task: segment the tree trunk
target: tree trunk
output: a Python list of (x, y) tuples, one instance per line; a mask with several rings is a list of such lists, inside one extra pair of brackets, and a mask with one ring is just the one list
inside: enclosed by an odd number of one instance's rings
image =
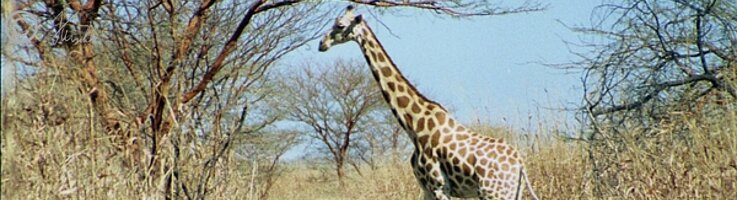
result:
[(392, 134), (392, 160), (393, 164), (395, 164), (399, 162), (399, 136), (402, 130), (398, 130), (397, 128), (394, 128)]
[(343, 158), (337, 158), (336, 161), (336, 169), (338, 177), (339, 182), (339, 186), (342, 188), (344, 187), (345, 167), (344, 162), (345, 162)]

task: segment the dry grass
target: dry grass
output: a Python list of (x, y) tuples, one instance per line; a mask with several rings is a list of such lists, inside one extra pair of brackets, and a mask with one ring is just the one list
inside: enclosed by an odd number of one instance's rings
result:
[[(349, 172), (344, 188), (340, 188), (338, 180), (334, 178), (333, 171), (329, 167), (307, 166), (301, 163), (291, 164), (290, 172), (281, 177), (271, 193), (274, 199), (422, 199), (422, 194), (416, 180), (412, 174), (412, 170), (407, 159), (396, 163), (387, 163), (382, 165), (376, 170), (363, 170), (361, 175), (353, 171)], [(579, 146), (564, 143), (549, 137), (538, 138), (539, 142), (534, 153), (525, 147), (523, 147), (528, 153), (527, 160), (528, 172), (538, 195), (546, 199), (567, 199), (584, 198), (586, 185), (583, 184), (586, 166), (583, 155), (573, 147)], [(475, 125), (475, 130), (497, 137), (503, 137), (515, 143), (522, 139), (517, 139), (509, 129), (497, 128), (492, 128), (482, 125)]]
[(337, 179), (333, 178), (333, 170), (328, 171), (321, 167), (298, 165), (293, 165), (289, 173), (281, 177), (274, 187), (271, 197), (274, 199), (421, 199), (420, 190), (413, 175), (410, 167), (404, 163), (386, 164), (375, 170), (363, 170), (363, 175), (353, 172), (348, 174), (345, 181), (345, 185), (341, 188)]
[[(663, 137), (662, 141), (653, 141), (643, 144), (632, 144), (618, 155), (607, 156), (619, 161), (615, 168), (605, 169), (606, 173), (616, 173), (616, 186), (603, 189), (598, 195), (595, 191), (595, 180), (592, 176), (592, 165), (587, 153), (588, 144), (584, 143), (572, 143), (549, 137), (535, 137), (535, 151), (531, 150), (529, 146), (520, 146), (527, 153), (526, 164), (536, 193), (544, 199), (734, 199), (737, 195), (737, 123), (737, 116), (733, 115), (720, 118), (713, 118), (709, 126), (692, 131), (693, 139), (690, 147)], [(401, 163), (384, 165), (376, 171), (363, 172), (363, 177), (354, 172), (349, 173), (345, 188), (341, 189), (329, 170), (319, 170), (301, 165), (293, 166), (291, 171), (281, 178), (272, 192), (274, 199), (422, 199), (420, 190), (417, 186), (408, 163)], [(509, 135), (510, 131), (503, 129), (490, 129), (481, 127), (486, 131), (493, 131), (495, 136), (509, 138), (515, 143), (516, 138)], [(699, 120), (688, 118), (672, 123), (688, 123), (695, 125)], [(665, 129), (660, 134), (673, 134)], [(636, 135), (637, 131), (634, 130), (628, 134)], [(637, 142), (634, 138), (626, 142)]]
[[(134, 157), (129, 152), (120, 150), (120, 145), (113, 143), (112, 135), (103, 132), (91, 107), (83, 95), (77, 91), (77, 86), (58, 76), (49, 76), (49, 78), (39, 78), (37, 82), (27, 83), (26, 87), (35, 89), (10, 91), (7, 96), (3, 97), (2, 108), (1, 162), (2, 199), (137, 199), (146, 198), (159, 199), (163, 197), (164, 176), (146, 177), (141, 168), (133, 167)], [(264, 189), (266, 176), (253, 171), (253, 162), (237, 161), (231, 152), (216, 165), (218, 169), (210, 180), (207, 189), (208, 198), (252, 197), (257, 198)], [(190, 186), (195, 186), (202, 171), (203, 155), (209, 155), (206, 148), (199, 148), (202, 152), (183, 150), (181, 165), (181, 181)], [(170, 149), (165, 149), (158, 155), (168, 162)], [(162, 167), (150, 169), (160, 174), (165, 174), (171, 172)], [(188, 188), (191, 195), (194, 188)]]
[[(601, 145), (592, 153), (598, 157), (604, 179), (599, 181), (604, 183), (600, 190), (602, 196), (621, 197), (636, 199), (737, 199), (737, 122), (737, 113), (733, 111), (719, 117), (709, 116), (686, 116), (676, 112), (661, 128), (652, 130), (644, 130), (636, 129), (623, 133), (622, 142), (615, 145)], [(684, 127), (686, 130), (676, 130), (670, 127)], [(616, 154), (607, 153), (614, 149), (620, 153)]]
[(126, 169), (121, 155), (116, 155), (113, 147), (105, 135), (98, 132), (99, 128), (90, 123), (90, 110), (85, 108), (81, 95), (75, 92), (63, 94), (54, 92), (74, 87), (60, 82), (42, 83), (51, 87), (32, 91), (14, 92), (3, 98), (2, 117), (2, 199), (38, 199), (82, 197), (87, 198), (120, 198), (142, 193), (141, 188), (142, 183), (134, 181), (134, 173)]
[[(618, 153), (611, 153), (605, 148), (591, 150), (597, 162), (610, 164), (600, 169), (606, 180), (594, 178), (588, 143), (568, 142), (549, 136), (521, 136), (507, 129), (495, 129), (480, 125), (476, 128), (482, 132), (505, 138), (518, 145), (525, 154), (529, 175), (539, 196), (549, 199), (734, 199), (737, 195), (737, 114), (733, 109), (720, 116), (674, 114), (660, 129), (650, 130), (633, 129), (624, 133), (614, 149)], [(58, 91), (75, 91), (76, 85), (66, 85), (62, 82), (50, 82), (51, 87), (26, 93), (13, 93), (3, 98), (2, 117), (2, 199), (139, 199), (143, 197), (161, 198), (162, 179), (139, 177), (140, 173), (129, 166), (129, 157), (119, 152), (108, 136), (90, 122), (96, 120), (83, 96), (77, 92), (58, 93)], [(344, 187), (340, 187), (330, 168), (303, 164), (288, 164), (275, 178), (275, 183), (270, 189), (265, 185), (263, 175), (247, 161), (238, 160), (230, 155), (216, 167), (223, 169), (214, 174), (206, 197), (217, 199), (257, 199), (267, 194), (269, 199), (421, 199), (422, 195), (411, 172), (408, 162), (382, 164), (375, 171), (364, 167), (361, 175), (354, 171), (349, 172)], [(193, 183), (202, 169), (199, 162), (185, 160), (181, 170), (185, 183)], [(669, 129), (676, 125), (685, 125), (686, 129)], [(605, 183), (597, 189), (595, 183)]]
[[(96, 198), (135, 199), (145, 196), (155, 196), (147, 185), (158, 185), (157, 181), (147, 182), (139, 179), (122, 164), (123, 157), (113, 153), (105, 139), (63, 125), (58, 127), (31, 127), (26, 129), (5, 126), (3, 131), (2, 152), (2, 199)], [(616, 187), (603, 188), (600, 198), (649, 199), (728, 199), (737, 196), (737, 138), (735, 125), (725, 120), (737, 120), (733, 115), (725, 119), (724, 123), (694, 134), (693, 148), (665, 142), (639, 145), (612, 157), (620, 163), (607, 170), (608, 173), (617, 173)], [(330, 170), (320, 170), (316, 166), (293, 165), (288, 166), (287, 172), (277, 177), (276, 182), (269, 192), (269, 199), (421, 199), (421, 194), (407, 162), (387, 164), (375, 170), (364, 170), (362, 176), (352, 171), (345, 181), (345, 185), (342, 189)], [(564, 143), (557, 140), (549, 140), (533, 152), (528, 151), (526, 164), (537, 194), (545, 199), (587, 199), (596, 198), (592, 185), (591, 168), (583, 145)], [(210, 197), (219, 198), (255, 199), (259, 195), (255, 191), (264, 191), (260, 188), (248, 189), (259, 184), (250, 182), (252, 175), (248, 167), (234, 167), (240, 161), (231, 161), (224, 179), (211, 193)], [(198, 168), (187, 169), (195, 172)]]

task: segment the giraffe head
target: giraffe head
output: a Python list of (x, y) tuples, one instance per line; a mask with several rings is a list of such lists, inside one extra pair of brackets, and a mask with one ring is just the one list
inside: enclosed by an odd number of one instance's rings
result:
[(359, 25), (362, 24), (363, 20), (361, 15), (354, 15), (352, 11), (353, 11), (354, 7), (349, 5), (346, 9), (345, 13), (342, 17), (338, 17), (329, 32), (328, 31), (320, 42), (319, 51), (323, 52), (328, 50), (332, 46), (338, 44), (344, 43), (348, 41), (355, 40), (362, 30)]

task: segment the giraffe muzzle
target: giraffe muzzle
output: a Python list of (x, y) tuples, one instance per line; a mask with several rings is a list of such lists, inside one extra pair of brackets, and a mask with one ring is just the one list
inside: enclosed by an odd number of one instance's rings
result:
[(323, 52), (327, 51), (329, 47), (325, 43), (321, 41), (320, 44), (319, 48), (318, 49), (319, 52)]

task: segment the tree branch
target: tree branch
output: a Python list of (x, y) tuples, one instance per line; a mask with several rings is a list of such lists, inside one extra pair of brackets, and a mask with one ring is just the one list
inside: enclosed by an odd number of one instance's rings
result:
[(521, 6), (509, 9), (489, 9), (469, 12), (465, 11), (461, 11), (442, 4), (443, 1), (426, 0), (416, 1), (410, 1), (404, 0), (400, 1), (388, 0), (348, 0), (351, 2), (379, 7), (412, 7), (421, 9), (430, 10), (440, 13), (442, 13), (457, 17), (476, 16), (502, 15), (509, 14), (541, 11), (545, 9), (545, 6), (535, 5), (528, 5), (528, 2)]
[(225, 44), (225, 45), (209, 69), (198, 84), (192, 88), (181, 97), (181, 103), (187, 103), (195, 96), (204, 91), (208, 84), (212, 79), (221, 69), (226, 58), (234, 49), (239, 37), (240, 37), (244, 30), (250, 22), (254, 15), (260, 12), (300, 2), (299, 0), (291, 1), (293, 0), (278, 2), (263, 5), (267, 1), (261, 0), (251, 5), (229, 40)]
[(633, 102), (620, 105), (615, 105), (611, 107), (591, 111), (594, 116), (625, 110), (635, 109), (639, 108), (649, 101), (658, 94), (662, 91), (668, 88), (687, 84), (702, 81), (707, 81), (712, 82), (717, 78), (713, 75), (705, 74), (703, 75), (698, 75), (690, 77), (686, 79), (681, 80), (669, 81), (657, 84), (651, 86), (655, 88), (647, 94), (643, 96), (637, 100)]

